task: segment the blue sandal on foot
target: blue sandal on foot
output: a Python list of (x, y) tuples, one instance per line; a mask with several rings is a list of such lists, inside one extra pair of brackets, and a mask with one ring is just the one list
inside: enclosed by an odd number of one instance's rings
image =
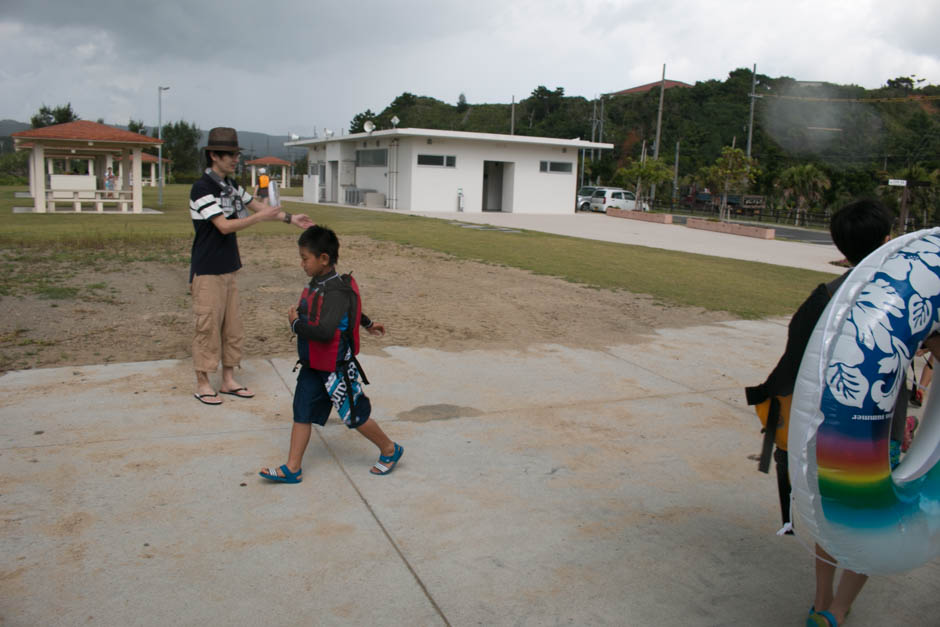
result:
[(370, 471), (371, 474), (378, 475), (385, 475), (391, 473), (395, 468), (403, 453), (403, 447), (396, 443), (394, 443), (394, 452), (392, 456), (387, 456), (381, 455), (378, 462), (373, 467)]
[[(286, 464), (279, 467), (279, 470), (283, 473), (283, 477), (277, 474), (276, 470), (272, 473), (267, 473), (263, 471), (259, 472), (259, 476), (270, 481), (276, 482), (294, 484), (302, 482), (302, 469), (297, 471), (296, 473), (291, 472)], [(271, 471), (270, 466), (266, 470)]]
[(807, 627), (838, 627), (838, 623), (835, 618), (830, 612), (824, 610), (812, 612), (807, 619), (806, 623)]

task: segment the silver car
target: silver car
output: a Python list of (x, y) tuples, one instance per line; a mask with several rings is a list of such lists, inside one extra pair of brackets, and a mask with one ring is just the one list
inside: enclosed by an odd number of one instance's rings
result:
[(576, 208), (577, 211), (586, 211), (590, 210), (590, 199), (597, 187), (593, 186), (583, 186), (577, 191)]

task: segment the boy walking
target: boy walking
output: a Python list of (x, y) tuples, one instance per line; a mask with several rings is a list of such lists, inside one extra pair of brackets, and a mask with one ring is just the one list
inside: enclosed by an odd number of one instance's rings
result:
[(390, 474), (403, 454), (403, 447), (389, 439), (376, 422), (370, 419), (371, 402), (363, 392), (359, 379), (368, 384), (355, 356), (359, 351), (359, 325), (375, 336), (384, 336), (384, 326), (373, 322), (363, 313), (357, 284), (351, 275), (339, 275), (335, 268), (338, 258), (339, 242), (335, 232), (318, 225), (306, 229), (299, 238), (298, 245), (302, 268), (311, 280), (301, 297), (299, 304), (290, 308), (288, 316), (292, 331), (297, 335), (300, 368), (293, 400), (293, 424), (287, 463), (277, 468), (261, 468), (260, 476), (271, 481), (285, 483), (299, 483), (302, 479), (302, 459), (310, 438), (313, 424), (324, 426), (333, 406), (348, 428), (357, 430), (380, 449), (380, 459), (369, 471), (376, 475)]
[[(790, 321), (785, 351), (774, 370), (763, 384), (746, 389), (748, 404), (754, 405), (775, 397), (780, 399), (793, 393), (802, 358), (814, 328), (830, 300), (850, 272), (848, 271), (835, 280), (819, 285), (799, 308)], [(832, 216), (830, 230), (833, 242), (853, 267), (889, 240), (892, 219), (887, 210), (878, 201), (858, 200), (838, 210)], [(844, 569), (837, 587), (835, 581), (837, 566), (833, 558), (820, 546), (816, 544), (816, 594), (806, 622), (807, 626), (836, 627), (842, 623), (867, 580), (867, 575)], [(783, 522), (788, 523), (790, 519), (790, 487), (787, 451), (779, 446), (774, 454)], [(906, 400), (901, 394), (892, 424), (892, 440), (900, 427), (903, 432), (906, 413)]]

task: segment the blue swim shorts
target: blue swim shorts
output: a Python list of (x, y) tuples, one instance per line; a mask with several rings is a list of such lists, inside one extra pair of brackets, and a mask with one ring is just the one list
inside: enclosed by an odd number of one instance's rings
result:
[(350, 412), (349, 395), (346, 390), (345, 378), (341, 374), (301, 367), (297, 379), (293, 402), (293, 420), (298, 423), (324, 425), (329, 417), (331, 410), (335, 405), (338, 414), (348, 428), (357, 428), (366, 422), (371, 414), (371, 401), (362, 391), (362, 385), (354, 365), (350, 363), (348, 375), (354, 394), (354, 411)]

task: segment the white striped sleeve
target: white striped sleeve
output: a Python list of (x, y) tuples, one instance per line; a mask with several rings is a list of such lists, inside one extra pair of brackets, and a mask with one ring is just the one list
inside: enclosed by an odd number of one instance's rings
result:
[(215, 196), (209, 194), (194, 200), (190, 200), (190, 206), (191, 218), (194, 220), (211, 220), (214, 216), (224, 214), (217, 201)]

